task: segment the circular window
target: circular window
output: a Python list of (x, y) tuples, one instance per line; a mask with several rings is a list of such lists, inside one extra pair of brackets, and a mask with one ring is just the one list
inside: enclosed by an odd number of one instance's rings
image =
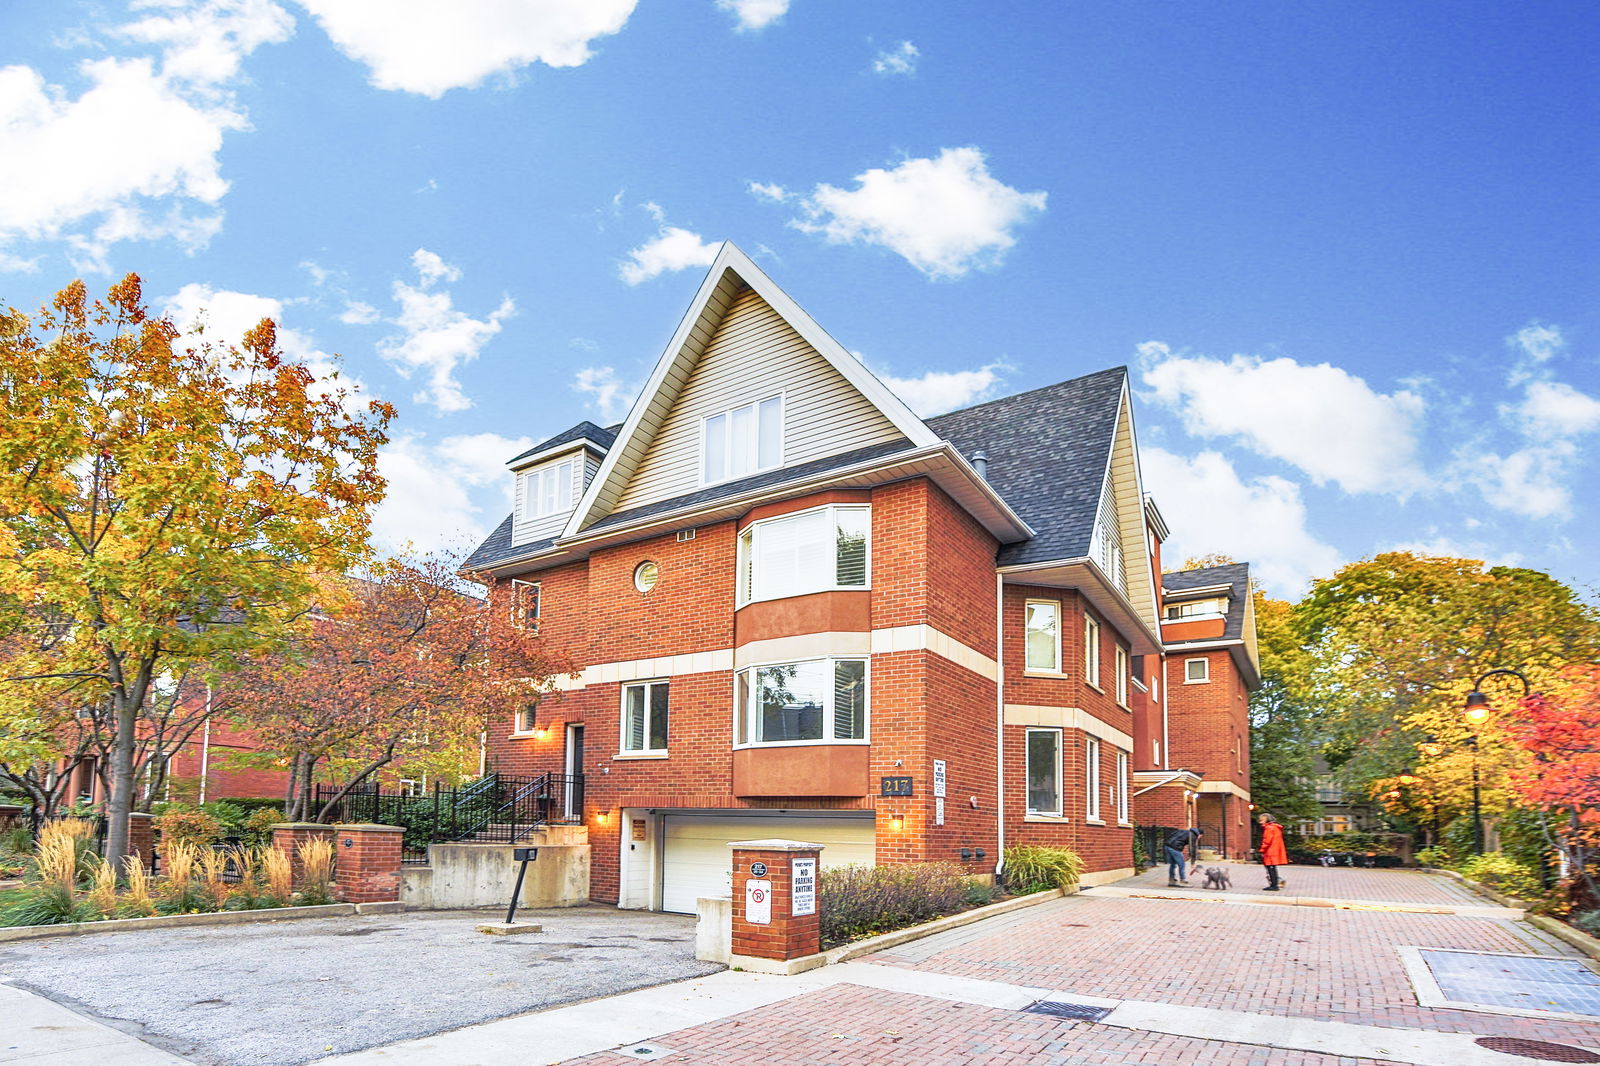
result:
[(633, 574), (633, 579), (636, 589), (644, 593), (651, 591), (656, 585), (659, 574), (657, 564), (649, 560), (639, 563)]

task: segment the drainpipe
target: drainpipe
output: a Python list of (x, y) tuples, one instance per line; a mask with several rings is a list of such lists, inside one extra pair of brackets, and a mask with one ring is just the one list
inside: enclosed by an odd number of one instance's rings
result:
[(208, 682), (206, 692), (201, 761), (201, 770), (199, 788), (199, 803), (203, 805), (206, 801), (206, 796), (209, 771), (209, 747), (211, 727), (212, 693), (211, 686)]
[(1163, 768), (1170, 767), (1170, 742), (1168, 726), (1168, 698), (1169, 686), (1165, 668), (1165, 649), (1158, 656), (1158, 671), (1161, 681), (1162, 744), (1162, 755), (1161, 762)]
[(996, 745), (997, 751), (996, 807), (997, 831), (997, 852), (995, 870), (996, 876), (1004, 873), (1005, 828), (1004, 785), (1004, 714), (1005, 700), (1004, 696), (1005, 678), (1004, 649), (1003, 575), (997, 572), (996, 577), (997, 721)]

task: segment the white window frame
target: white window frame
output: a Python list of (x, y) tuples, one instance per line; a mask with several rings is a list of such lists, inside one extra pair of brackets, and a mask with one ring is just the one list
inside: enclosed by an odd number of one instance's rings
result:
[[(786, 394), (781, 392), (703, 416), (700, 423), (699, 479), (703, 487), (746, 477), (783, 466), (785, 450)], [(751, 423), (755, 438), (749, 449), (756, 464), (747, 470), (732, 474), (728, 460), (738, 442), (734, 441), (734, 417), (737, 412), (751, 409)], [(773, 400), (777, 401), (778, 434), (778, 454), (776, 461), (764, 466), (759, 464), (760, 420), (760, 408)], [(724, 419), (722, 431), (724, 435), (723, 468), (716, 477), (707, 468), (709, 456), (707, 445), (711, 431), (711, 421), (719, 416)]]
[[(649, 680), (623, 683), (620, 690), (618, 755), (623, 756), (667, 755), (670, 745), (670, 731), (671, 709), (670, 678), (658, 678)], [(667, 688), (667, 747), (655, 748), (648, 746), (651, 733), (652, 690), (657, 687)], [(628, 720), (628, 698), (630, 690), (643, 689), (644, 727), (642, 733), (644, 747), (628, 748), (629, 737)]]
[(1210, 597), (1194, 600), (1168, 603), (1163, 610), (1163, 621), (1181, 621), (1206, 618), (1225, 618), (1229, 605), (1229, 599), (1225, 597)]
[[(1029, 728), (1025, 731), (1024, 756), (1024, 801), (1026, 814), (1058, 818), (1064, 816), (1064, 804), (1063, 757), (1064, 753), (1063, 732), (1060, 728)], [(1053, 770), (1055, 786), (1055, 810), (1043, 810), (1033, 807), (1031, 781), (1032, 735), (1037, 733), (1053, 735), (1055, 743), (1055, 753)]]
[[(523, 518), (529, 520), (549, 517), (570, 512), (575, 505), (574, 481), (577, 474), (578, 457), (573, 457), (525, 471), (520, 475), (522, 486)], [(554, 497), (547, 506), (545, 499), (547, 483)]]
[[(872, 669), (870, 656), (861, 655), (841, 655), (837, 656), (778, 660), (753, 664), (735, 672), (733, 688), (733, 717), (732, 732), (734, 749), (830, 745), (868, 745), (871, 741), (872, 703)], [(756, 672), (764, 668), (797, 665), (814, 662), (826, 662), (829, 675), (836, 677), (836, 664), (848, 661), (863, 663), (863, 736), (859, 738), (833, 739), (835, 687), (831, 683), (825, 688), (822, 715), (825, 735), (817, 739), (767, 741), (752, 739), (741, 732), (741, 725), (753, 735), (757, 727), (757, 710), (760, 690)], [(747, 682), (747, 702), (741, 719), (740, 696), (741, 675)]]
[(427, 785), (426, 776), (420, 779), (406, 778), (397, 778), (397, 789), (401, 795), (410, 798), (420, 798), (425, 795)]
[(1099, 622), (1086, 612), (1085, 617), (1084, 678), (1086, 682), (1097, 689), (1100, 689), (1100, 641), (1101, 627)]
[(530, 735), (536, 732), (537, 726), (538, 703), (534, 702), (520, 708), (515, 712), (512, 731), (513, 735)]
[[(738, 534), (736, 557), (736, 609), (748, 604), (830, 591), (864, 591), (872, 588), (872, 524), (870, 503), (856, 504), (828, 504), (774, 516), (752, 522)], [(804, 586), (780, 595), (755, 596), (755, 541), (761, 528), (819, 513), (827, 511), (833, 534), (834, 550), (831, 555), (832, 565), (825, 583)], [(837, 542), (839, 523), (838, 513), (855, 510), (865, 514), (866, 539), (863, 584), (838, 585), (838, 559)]]
[(1116, 802), (1117, 820), (1119, 825), (1130, 825), (1129, 817), (1130, 757), (1128, 753), (1118, 750), (1116, 754)]
[[(1195, 684), (1208, 683), (1210, 679), (1209, 672), (1209, 659), (1203, 658), (1190, 658), (1185, 660), (1184, 669), (1184, 684)], [(1196, 663), (1201, 664), (1201, 677), (1192, 677), (1190, 667)]]
[(1129, 660), (1128, 651), (1119, 643), (1115, 648), (1115, 697), (1118, 704), (1127, 708), (1129, 697)]
[[(1062, 635), (1061, 631), (1062, 607), (1061, 601), (1041, 598), (1027, 598), (1024, 607), (1024, 672), (1033, 672), (1057, 674), (1061, 673), (1062, 647)], [(1053, 654), (1053, 662), (1047, 666), (1038, 666), (1028, 660), (1031, 650), (1028, 622), (1030, 609), (1036, 605), (1049, 606), (1055, 611)]]
[[(542, 583), (512, 578), (509, 609), (509, 620), (512, 627), (534, 635), (538, 634), (542, 597)], [(531, 613), (527, 601), (531, 597)]]
[(1088, 736), (1085, 740), (1086, 808), (1086, 820), (1092, 822), (1103, 822), (1100, 791), (1101, 781), (1101, 742), (1098, 737)]

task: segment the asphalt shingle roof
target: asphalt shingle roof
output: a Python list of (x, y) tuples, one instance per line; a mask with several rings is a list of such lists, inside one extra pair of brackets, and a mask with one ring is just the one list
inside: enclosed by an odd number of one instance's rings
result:
[(573, 427), (537, 444), (507, 462), (513, 462), (563, 444), (587, 438), (607, 448), (614, 442), (616, 431), (620, 426), (604, 429), (588, 421), (583, 421)]
[(968, 460), (980, 449), (987, 453), (987, 480), (1037, 535), (1031, 540), (1003, 547), (998, 560), (1001, 566), (1081, 557), (1088, 555), (1107, 464), (1114, 437), (1121, 393), (1128, 370), (1118, 367), (971, 407), (925, 420), (933, 431), (956, 446)]
[(1169, 593), (1180, 593), (1187, 590), (1223, 585), (1231, 586), (1223, 639), (1239, 639), (1243, 633), (1247, 598), (1251, 595), (1248, 564), (1234, 563), (1166, 574), (1162, 575), (1162, 587)]
[(481, 571), (509, 559), (549, 548), (554, 544), (553, 537), (527, 544), (512, 545), (512, 530), (514, 515), (509, 513), (490, 535), (473, 551), (461, 565), (463, 571)]

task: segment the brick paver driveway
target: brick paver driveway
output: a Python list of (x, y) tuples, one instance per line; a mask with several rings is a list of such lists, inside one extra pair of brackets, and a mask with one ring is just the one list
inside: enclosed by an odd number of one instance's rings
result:
[[(1319, 898), (1420, 904), (1461, 905), (1493, 905), (1459, 882), (1443, 876), (1413, 871), (1294, 865), (1281, 868), (1284, 885), (1279, 898)], [(1201, 871), (1207, 866), (1218, 866), (1230, 872), (1234, 893), (1254, 894), (1263, 891), (1266, 883), (1264, 870), (1259, 864), (1219, 861), (1199, 864)], [(1143, 874), (1117, 883), (1119, 887), (1163, 888), (1167, 886), (1166, 865), (1147, 869)], [(1187, 886), (1200, 891), (1204, 880), (1202, 873), (1192, 871)]]
[[(863, 961), (938, 981), (951, 977), (1047, 989), (1072, 995), (1264, 1016), (1481, 1036), (1505, 1036), (1600, 1048), (1600, 1018), (1594, 1023), (1419, 1006), (1398, 947), (1447, 948), (1581, 958), (1571, 948), (1525, 923), (1504, 917), (1203, 902), (1178, 898), (1098, 898), (1090, 891), (880, 952)], [(1187, 1066), (1329, 1066), (1386, 1062), (1382, 1057), (1352, 1058), (1205, 1039), (1207, 1032), (1176, 1036), (1037, 1015), (885, 989), (841, 984), (703, 1025), (664, 1034), (649, 1043), (671, 1051), (667, 1062), (797, 1064), (1183, 1064)], [(1450, 879), (1411, 872), (1292, 867), (1287, 874), (1292, 888), (1305, 896), (1422, 905), (1487, 904)], [(1261, 872), (1237, 863), (1234, 897), (1256, 893)], [(1118, 887), (1165, 887), (1165, 869)], [(616, 1062), (615, 1052), (573, 1061)], [(1505, 1054), (1507, 1066), (1536, 1060)]]

